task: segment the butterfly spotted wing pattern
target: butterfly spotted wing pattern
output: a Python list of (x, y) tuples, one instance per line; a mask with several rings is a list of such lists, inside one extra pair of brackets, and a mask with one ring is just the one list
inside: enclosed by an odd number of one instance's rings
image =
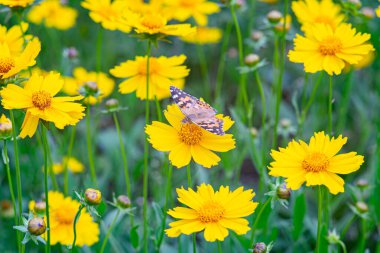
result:
[(176, 87), (172, 86), (171, 85), (170, 90), (171, 94), (174, 101), (179, 107), (182, 112), (186, 117), (184, 122), (189, 121), (216, 135), (224, 135), (223, 126), (223, 120), (215, 117), (217, 111), (207, 103), (202, 101), (197, 98), (190, 95)]

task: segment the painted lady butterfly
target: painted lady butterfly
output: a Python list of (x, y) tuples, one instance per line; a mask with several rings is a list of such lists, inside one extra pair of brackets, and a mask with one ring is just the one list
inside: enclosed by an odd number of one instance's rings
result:
[(178, 88), (173, 86), (170, 86), (171, 95), (174, 101), (179, 107), (182, 112), (186, 117), (183, 121), (183, 123), (189, 122), (189, 121), (216, 135), (224, 135), (225, 133), (223, 130), (223, 120), (215, 117), (217, 111), (207, 103), (202, 101), (197, 98), (190, 95)]

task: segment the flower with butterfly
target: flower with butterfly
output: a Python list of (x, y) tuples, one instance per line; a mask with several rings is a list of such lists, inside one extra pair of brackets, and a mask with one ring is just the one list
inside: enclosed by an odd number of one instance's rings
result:
[(157, 121), (153, 121), (151, 125), (146, 125), (146, 132), (149, 137), (149, 141), (156, 150), (165, 152), (169, 152), (169, 159), (173, 165), (179, 168), (183, 167), (189, 164), (192, 159), (197, 163), (207, 168), (217, 165), (222, 159), (212, 151), (221, 152), (226, 152), (235, 148), (235, 141), (232, 134), (224, 134), (234, 123), (229, 117), (221, 114), (216, 114), (216, 110), (206, 103), (188, 94), (177, 88), (172, 86), (170, 89), (173, 99), (176, 105), (169, 105), (164, 112), (165, 117), (170, 125)]

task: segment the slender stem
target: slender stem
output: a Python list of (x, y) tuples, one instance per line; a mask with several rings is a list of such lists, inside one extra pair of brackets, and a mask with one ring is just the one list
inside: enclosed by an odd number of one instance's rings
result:
[(76, 225), (80, 216), (82, 209), (86, 206), (81, 204), (76, 214), (74, 219), (73, 226), (74, 237), (73, 242), (71, 247), (71, 251), (72, 253), (75, 252), (75, 247), (77, 236), (76, 231), (77, 233), (76, 229)]
[(219, 241), (217, 241), (218, 247), (218, 253), (223, 253), (222, 246), (221, 242)]
[(266, 100), (264, 91), (263, 86), (261, 81), (260, 76), (257, 70), (255, 72), (255, 76), (256, 80), (259, 90), (261, 101), (262, 109), (261, 128), (261, 139), (262, 159), (262, 164), (266, 164), (265, 160), (266, 156), (266, 144), (265, 146), (266, 140)]
[(259, 222), (262, 215), (268, 204), (271, 203), (272, 197), (271, 197), (266, 200), (266, 201), (262, 206), (255, 219), (255, 221), (252, 226), (252, 228), (250, 240), (250, 245), (254, 245), (253, 244), (255, 237), (255, 233), (258, 223)]
[(208, 69), (207, 62), (204, 49), (202, 45), (198, 44), (196, 44), (196, 48), (198, 57), (200, 63), (200, 67), (202, 79), (204, 83), (205, 95), (206, 99), (210, 99), (211, 97), (211, 85), (209, 77), (209, 73)]
[(97, 181), (95, 169), (95, 165), (93, 155), (92, 145), (91, 134), (91, 108), (90, 104), (87, 105), (86, 126), (86, 131), (87, 147), (89, 164), (91, 175), (91, 179), (96, 188), (98, 184)]
[(341, 103), (339, 106), (339, 119), (337, 123), (337, 129), (340, 133), (341, 132), (343, 131), (346, 124), (347, 116), (349, 101), (350, 99), (353, 86), (353, 76), (355, 75), (354, 71), (351, 70), (348, 74), (345, 82), (343, 95)]
[(45, 194), (46, 210), (47, 230), (46, 228), (47, 234), (47, 252), (49, 253), (51, 249), (50, 246), (50, 225), (49, 202), (48, 175), (48, 170), (49, 166), (48, 161), (48, 153), (49, 147), (47, 137), (46, 129), (44, 125), (41, 125), (42, 139), (44, 151), (44, 184)]
[(348, 222), (347, 222), (342, 230), (341, 235), (341, 239), (344, 239), (346, 233), (354, 221), (356, 220), (357, 216), (355, 215), (354, 214)]
[(319, 186), (318, 189), (318, 221), (317, 234), (317, 238), (316, 253), (320, 253), (321, 245), (322, 244), (321, 239), (322, 232), (323, 220), (322, 218), (323, 214), (323, 197), (322, 186)]
[(196, 233), (193, 233), (192, 237), (193, 249), (193, 253), (196, 253), (197, 252), (196, 243)]
[(76, 126), (73, 126), (71, 132), (70, 136), (69, 145), (67, 153), (67, 159), (63, 159), (63, 163), (64, 179), (64, 194), (67, 195), (68, 195), (68, 160), (69, 160), (71, 156), (74, 143), (75, 139), (76, 131)]
[[(22, 225), (22, 213), (23, 209), (22, 204), (22, 189), (21, 185), (22, 185), (21, 181), (20, 164), (19, 160), (18, 143), (17, 139), (16, 128), (13, 111), (11, 109), (10, 112), (10, 116), (12, 124), (12, 132), (13, 144), (15, 159), (16, 180), (17, 195), (18, 203), (18, 225)], [(24, 246), (21, 242), (21, 236), (20, 232), (17, 233), (18, 237), (19, 247), (20, 248), (22, 253), (26, 250)]]
[[(190, 162), (187, 166), (187, 176), (188, 184), (188, 188), (191, 188), (192, 186), (191, 169)], [(192, 235), (193, 249), (193, 253), (196, 253), (197, 249), (196, 251), (196, 233), (193, 233)]]
[(361, 221), (361, 235), (359, 245), (359, 251), (357, 252), (365, 252), (366, 241), (367, 229), (366, 223), (366, 219), (362, 218)]
[(169, 206), (169, 202), (171, 191), (171, 184), (172, 170), (172, 166), (170, 163), (169, 165), (167, 179), (166, 188), (166, 192), (164, 210), (164, 215), (162, 223), (162, 229), (160, 235), (158, 239), (157, 248), (157, 252), (161, 251), (160, 250), (160, 247), (163, 240), (165, 227), (166, 223), (168, 206)]
[(332, 123), (333, 124), (332, 112), (333, 96), (333, 87), (332, 76), (330, 76), (329, 81), (329, 93), (328, 110), (328, 131), (331, 135), (333, 131)]
[(53, 162), (51, 153), (50, 149), (47, 149), (47, 154), (49, 163), (49, 167), (47, 169), (52, 182), (53, 188), (55, 191), (59, 191), (59, 189), (55, 174), (52, 168), (52, 166)]
[(109, 228), (103, 241), (101, 248), (100, 253), (103, 253), (107, 244), (109, 237), (117, 219), (119, 217), (120, 211), (120, 207), (119, 209), (118, 207), (117, 212), (109, 227)]
[(341, 247), (343, 251), (343, 253), (347, 253), (347, 250), (345, 245), (342, 241), (338, 240), (340, 241), (338, 242)]
[(157, 96), (155, 96), (156, 109), (157, 113), (158, 121), (162, 122), (162, 112), (159, 100), (158, 101)]
[[(143, 230), (144, 252), (147, 253), (148, 251), (148, 224), (147, 209), (148, 187), (148, 165), (149, 147), (147, 137), (146, 135), (144, 146), (144, 161), (143, 184), (143, 217), (144, 223)], [(150, 112), (149, 111), (149, 100), (150, 96), (149, 93), (150, 71), (151, 44), (151, 40), (148, 40), (147, 50), (146, 77), (146, 90), (145, 113), (145, 121), (146, 125), (148, 125)]]
[(103, 34), (103, 29), (100, 25), (97, 36), (96, 51), (96, 68), (97, 72), (100, 72), (102, 67), (101, 62), (102, 64), (102, 52)]
[[(126, 186), (127, 193), (129, 198), (131, 199), (132, 195), (131, 190), (131, 184), (129, 175), (129, 171), (127, 157), (125, 150), (122, 136), (121, 132), (118, 118), (116, 112), (113, 112), (113, 117), (119, 140), (120, 149), (122, 157), (123, 163), (123, 167), (125, 176)], [(133, 215), (130, 215), (131, 228), (132, 226), (133, 228), (134, 220)]]

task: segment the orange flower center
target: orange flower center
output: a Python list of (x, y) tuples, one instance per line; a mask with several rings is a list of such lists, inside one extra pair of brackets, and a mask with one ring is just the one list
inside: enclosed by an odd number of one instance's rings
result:
[(182, 142), (188, 145), (195, 145), (199, 143), (201, 141), (203, 134), (200, 127), (192, 123), (187, 123), (183, 124), (179, 133), (179, 136)]
[[(150, 62), (149, 73), (150, 75), (161, 72), (160, 71), (160, 68), (161, 66), (157, 60), (156, 58), (150, 58)], [(147, 60), (145, 57), (145, 60), (141, 62), (140, 61), (139, 72), (141, 75), (145, 75), (147, 74), (147, 70), (146, 63), (147, 65)]]
[(319, 50), (322, 55), (335, 55), (335, 54), (340, 52), (343, 46), (341, 41), (339, 39), (335, 38), (329, 38), (323, 41), (322, 41), (319, 47)]
[(0, 73), (6, 73), (10, 71), (14, 66), (15, 68), (15, 60), (9, 57), (0, 57)]
[(60, 224), (70, 225), (73, 224), (74, 219), (75, 215), (76, 214), (70, 215), (73, 214), (64, 208), (60, 209), (62, 210), (57, 210), (53, 213), (55, 214), (54, 217), (55, 221), (59, 223)]
[(155, 30), (153, 29), (159, 29), (165, 26), (166, 24), (166, 22), (162, 17), (158, 16), (151, 15), (147, 15), (141, 20), (141, 24), (145, 27), (149, 29)]
[(210, 201), (202, 206), (198, 211), (198, 217), (201, 222), (206, 223), (218, 222), (219, 221), (223, 218), (226, 210), (225, 209), (225, 208), (218, 203), (216, 202)]
[(329, 161), (327, 156), (325, 154), (317, 152), (315, 152), (306, 156), (306, 157), (302, 162), (302, 167), (305, 171), (310, 172), (320, 172), (326, 170), (329, 165)]
[(316, 23), (326, 24), (332, 26), (330, 27), (334, 27), (334, 23), (333, 21), (330, 17), (321, 15), (321, 16), (316, 17), (314, 20)]
[(192, 7), (196, 5), (197, 3), (193, 0), (181, 0), (180, 3), (181, 6), (186, 7)]
[(42, 90), (38, 91), (37, 91), (32, 94), (32, 101), (33, 105), (41, 110), (43, 110), (46, 108), (50, 107), (52, 99), (52, 97), (50, 93), (46, 91)]

